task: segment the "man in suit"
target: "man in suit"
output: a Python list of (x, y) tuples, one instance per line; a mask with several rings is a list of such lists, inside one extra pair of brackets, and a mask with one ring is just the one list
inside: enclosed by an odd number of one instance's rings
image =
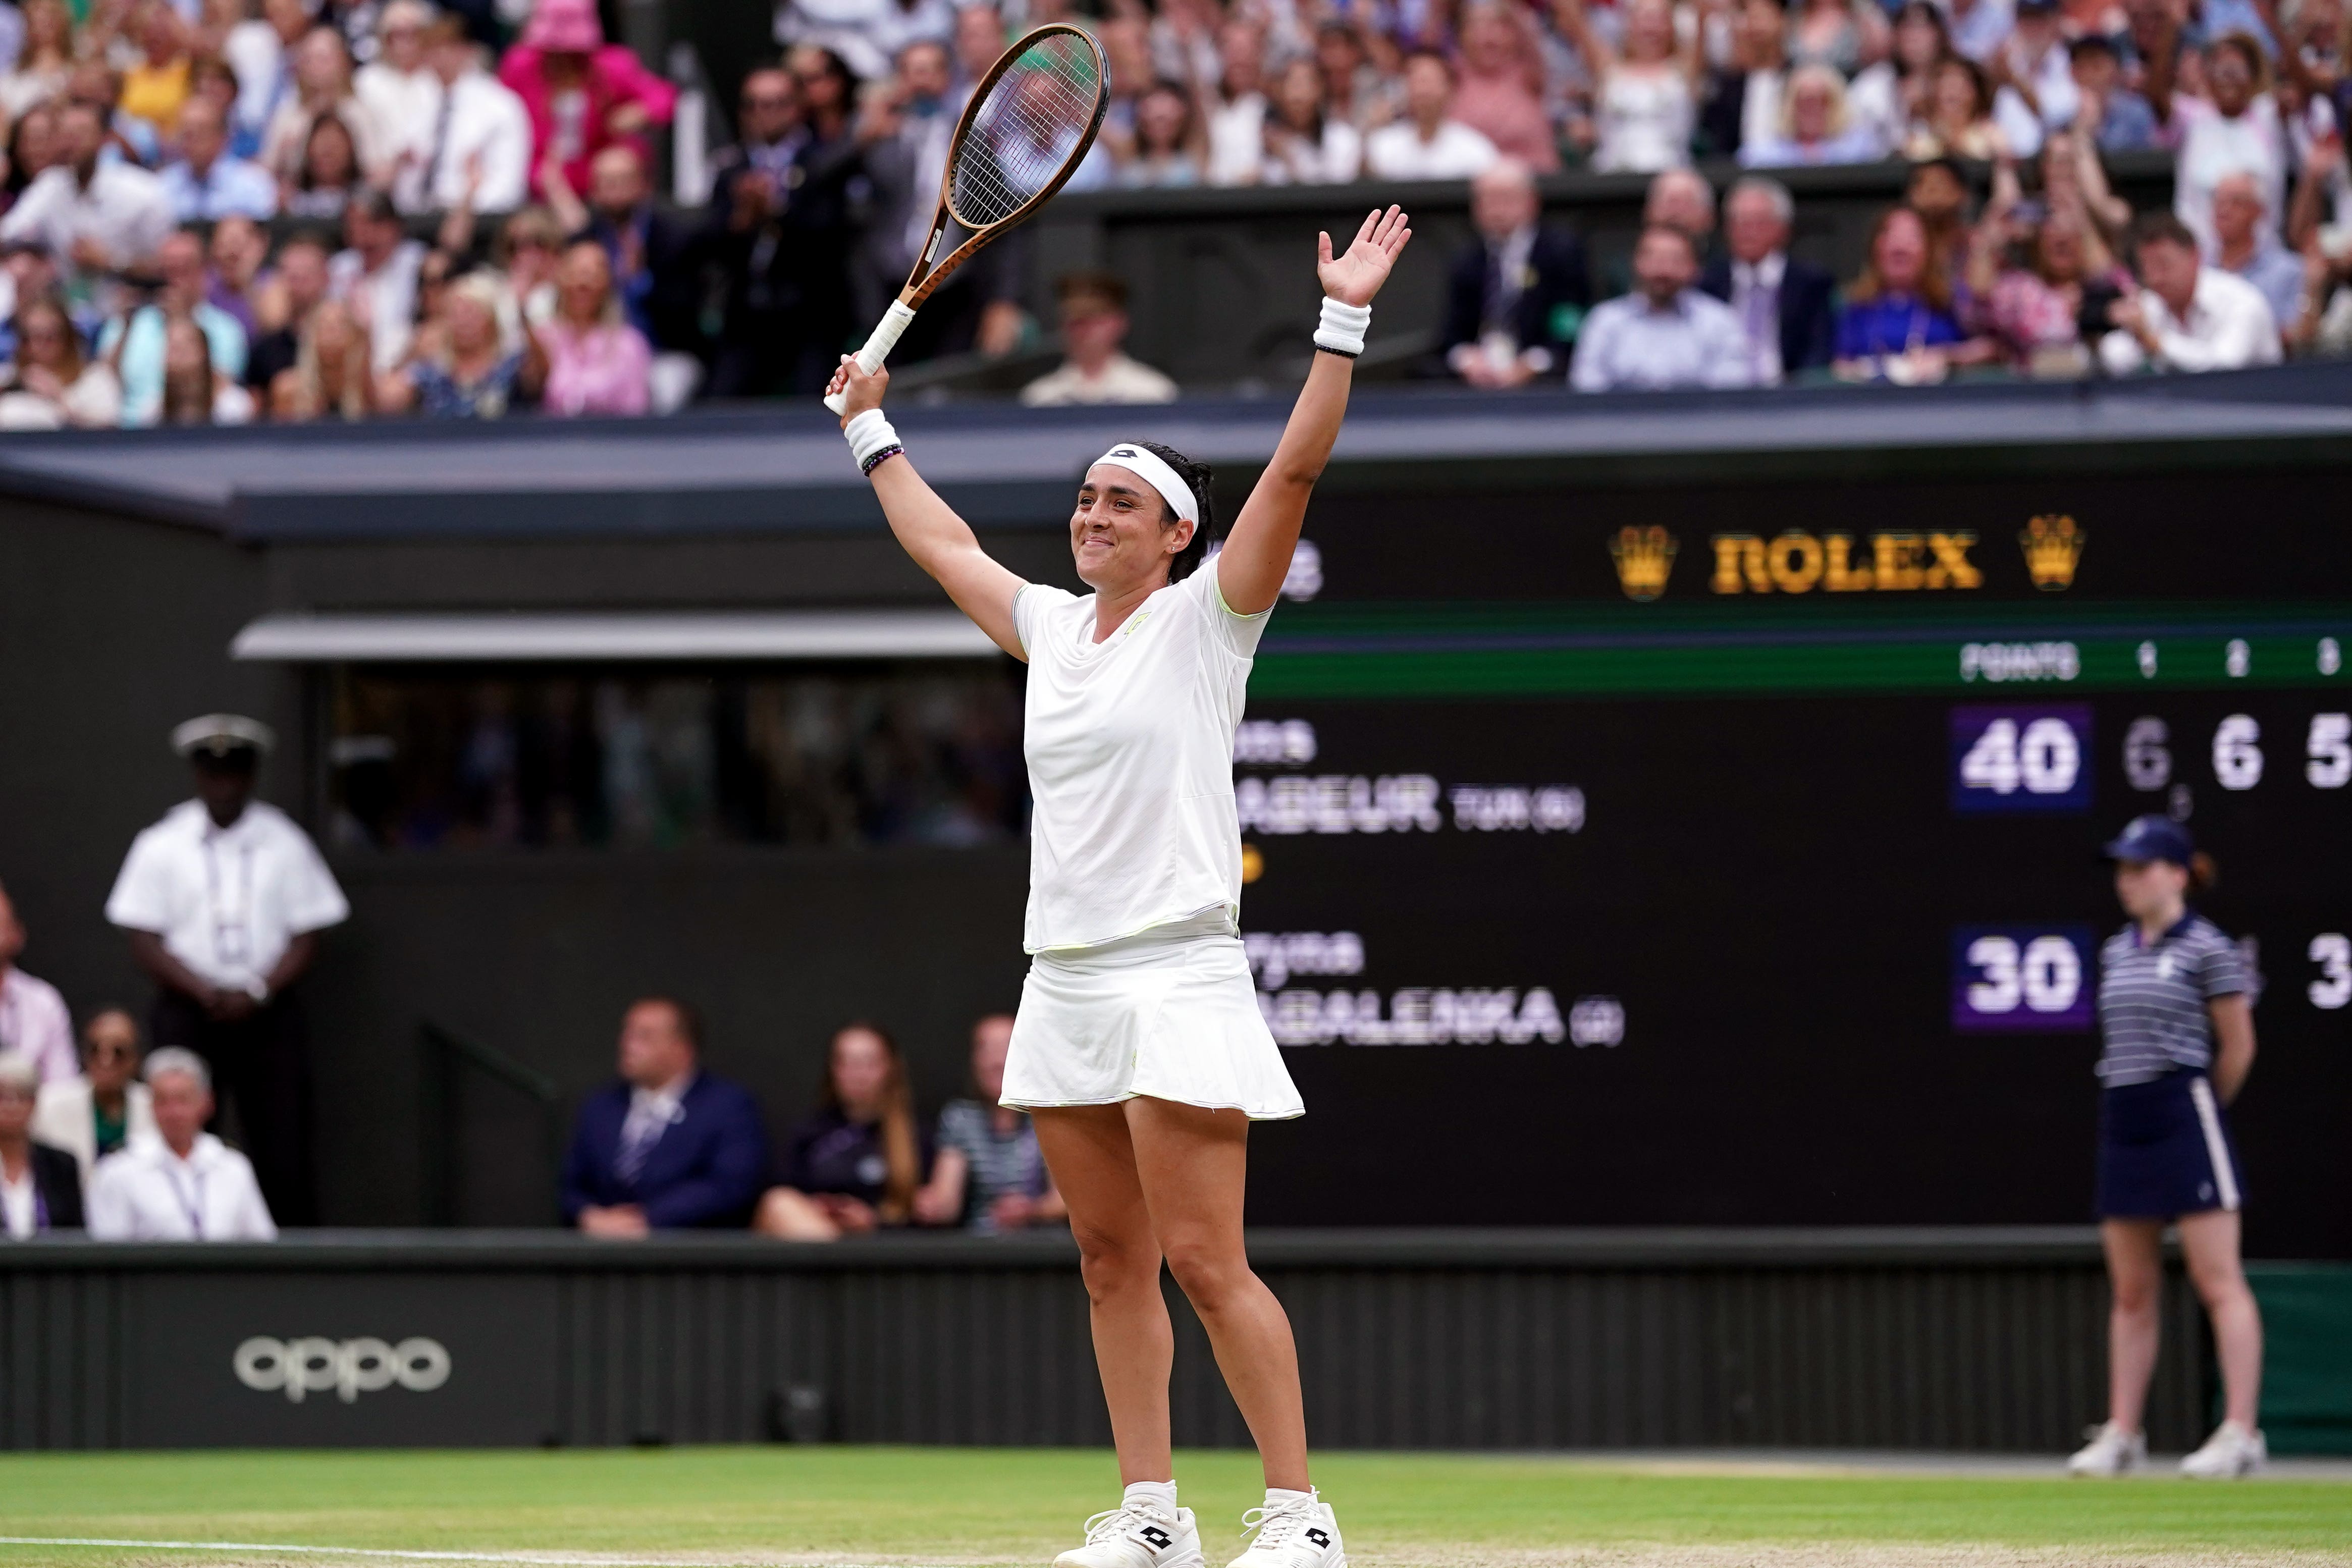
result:
[(743, 1088), (699, 1071), (699, 1019), (688, 1003), (659, 995), (635, 1001), (625, 1014), (619, 1042), (619, 1082), (592, 1095), (581, 1109), (561, 1182), (565, 1219), (590, 1236), (640, 1239), (655, 1229), (740, 1227), (746, 1223), (770, 1174), (767, 1145), (756, 1103)]
[(1472, 215), (1480, 237), (1457, 254), (1449, 275), (1443, 350), (1446, 369), (1470, 385), (1490, 389), (1513, 388), (1563, 371), (1591, 295), (1585, 253), (1574, 235), (1541, 225), (1539, 197), (1533, 171), (1517, 160), (1504, 157), (1472, 181)]
[(656, 208), (643, 156), (635, 146), (622, 141), (602, 150), (591, 162), (592, 181), (583, 235), (604, 247), (611, 261), (614, 290), (628, 320), (657, 351), (700, 354), (704, 347), (699, 315), (701, 306), (700, 237), (693, 227)]
[(0, 1241), (24, 1240), (47, 1231), (82, 1228), (84, 1220), (80, 1170), (71, 1155), (31, 1140), (29, 1130), (40, 1085), (39, 1071), (29, 1056), (15, 1051), (0, 1052)]
[(1785, 186), (1769, 178), (1749, 175), (1736, 183), (1725, 203), (1725, 228), (1729, 254), (1707, 264), (1699, 281), (1701, 290), (1729, 304), (1749, 345), (1754, 385), (1776, 385), (1803, 371), (1829, 365), (1832, 356), (1835, 314), (1834, 282), (1830, 274), (1790, 256), (1787, 249), (1792, 225), (1793, 200)]

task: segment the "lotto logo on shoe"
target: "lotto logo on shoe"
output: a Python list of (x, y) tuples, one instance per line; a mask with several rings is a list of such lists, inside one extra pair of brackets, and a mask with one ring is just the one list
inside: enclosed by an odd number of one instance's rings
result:
[(1165, 1551), (1172, 1545), (1172, 1536), (1158, 1526), (1145, 1526), (1137, 1532), (1138, 1536), (1157, 1551)]
[(340, 1341), (313, 1336), (284, 1340), (257, 1335), (240, 1343), (232, 1356), (233, 1372), (242, 1385), (257, 1392), (283, 1392), (290, 1403), (301, 1404), (309, 1395), (332, 1392), (344, 1404), (355, 1403), (361, 1394), (382, 1391), (395, 1385), (417, 1393), (428, 1393), (446, 1384), (454, 1365), (449, 1353), (437, 1340), (412, 1336), (394, 1344), (373, 1336)]
[(1328, 1533), (1318, 1528), (1311, 1528), (1305, 1531), (1306, 1538), (1319, 1548), (1328, 1548), (1331, 1539)]

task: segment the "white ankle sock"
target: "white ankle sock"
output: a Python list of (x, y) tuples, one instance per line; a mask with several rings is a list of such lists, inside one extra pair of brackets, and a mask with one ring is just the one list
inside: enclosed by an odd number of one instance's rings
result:
[(1123, 1505), (1131, 1505), (1140, 1502), (1147, 1502), (1172, 1516), (1177, 1509), (1177, 1486), (1172, 1480), (1166, 1482), (1136, 1482), (1128, 1484), (1124, 1490)]
[(1267, 1488), (1264, 1506), (1270, 1511), (1303, 1500), (1314, 1498), (1317, 1494), (1313, 1490), (1299, 1491), (1271, 1488)]

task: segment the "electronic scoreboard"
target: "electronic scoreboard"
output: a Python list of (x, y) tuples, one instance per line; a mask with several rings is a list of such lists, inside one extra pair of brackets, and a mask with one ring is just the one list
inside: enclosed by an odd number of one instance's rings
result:
[(1311, 1108), (1303, 1123), (1258, 1140), (1253, 1218), (1264, 1223), (1613, 1225), (2080, 1223), (2091, 1217), (2099, 944), (2123, 923), (2100, 846), (2142, 811), (2182, 818), (2221, 870), (2204, 911), (2242, 943), (2260, 978), (2257, 1067), (2235, 1114), (2248, 1175), (2249, 1248), (2269, 1256), (2352, 1256), (2352, 545), (2334, 484), (2244, 484), (2218, 476), (1604, 491), (1349, 492), (1318, 498), (1289, 591), (1263, 644), (1234, 758), (1245, 856), (1244, 934), (1265, 1009)]

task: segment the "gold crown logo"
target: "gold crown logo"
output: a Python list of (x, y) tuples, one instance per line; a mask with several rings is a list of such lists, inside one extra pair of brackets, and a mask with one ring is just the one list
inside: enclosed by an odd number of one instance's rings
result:
[(1664, 528), (1657, 526), (1639, 527), (1629, 526), (1617, 532), (1609, 544), (1623, 591), (1633, 600), (1644, 602), (1656, 599), (1664, 592), (1677, 548), (1675, 539)]
[(2061, 591), (2070, 587), (2088, 534), (2069, 516), (2033, 517), (2019, 538), (2034, 586), (2045, 591)]

